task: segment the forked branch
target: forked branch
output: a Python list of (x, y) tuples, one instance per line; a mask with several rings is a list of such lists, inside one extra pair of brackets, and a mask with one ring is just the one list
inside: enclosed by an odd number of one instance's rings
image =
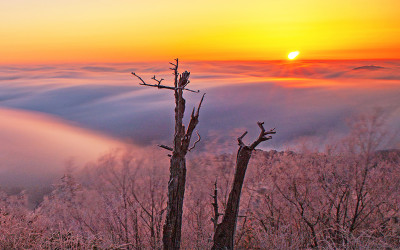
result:
[(154, 74), (153, 78), (150, 78), (158, 82), (158, 87), (164, 79), (162, 77), (160, 80), (156, 79), (155, 75)]
[(272, 136), (268, 136), (266, 135), (276, 134), (275, 128), (271, 129), (267, 131), (266, 132), (264, 126), (264, 122), (257, 122), (258, 126), (260, 127), (261, 131), (259, 135), (259, 136), (256, 141), (255, 141), (250, 145), (250, 149), (253, 150), (262, 142), (268, 140), (272, 139)]
[[(272, 136), (265, 137), (267, 136), (265, 135), (274, 134), (276, 133), (275, 128), (268, 131), (265, 131), (264, 127), (263, 126), (264, 122), (257, 122), (257, 123), (261, 130), (260, 134), (256, 141), (253, 142), (249, 147), (249, 148), (253, 150), (254, 149), (263, 141), (267, 141), (266, 140), (272, 139)], [(241, 147), (245, 147), (247, 146), (243, 143), (243, 139), (247, 134), (249, 132), (245, 131), (241, 136), (237, 138), (238, 142), (238, 145)]]
[(161, 89), (168, 89), (175, 90), (175, 88), (173, 87), (162, 85), (160, 84), (163, 79), (158, 81), (158, 80), (155, 79), (155, 75), (152, 79), (157, 81), (159, 83), (157, 84), (149, 84), (144, 81), (140, 76), (133, 72), (131, 74), (137, 77), (141, 82), (139, 82), (140, 85), (154, 87)]
[(192, 90), (184, 87), (190, 82), (185, 82), (183, 85), (183, 87), (174, 87), (163, 85), (161, 85), (161, 82), (165, 79), (157, 80), (154, 75), (151, 79), (156, 81), (159, 83), (157, 84), (149, 84), (144, 81), (140, 76), (133, 72), (131, 72), (132, 75), (136, 77), (140, 80), (139, 85), (147, 86), (151, 87), (155, 87), (160, 89), (164, 89), (177, 90), (177, 88), (182, 88), (180, 89), (185, 90), (191, 92), (198, 93), (201, 91), (199, 90)]

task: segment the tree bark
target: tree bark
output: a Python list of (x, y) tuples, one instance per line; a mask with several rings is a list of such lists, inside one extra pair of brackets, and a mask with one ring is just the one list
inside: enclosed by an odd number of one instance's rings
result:
[(233, 249), (234, 245), (234, 237), (239, 209), (241, 192), (243, 183), (249, 160), (250, 160), (252, 152), (249, 147), (242, 147), (238, 149), (237, 157), (236, 168), (233, 185), (229, 196), (227, 205), (222, 222), (218, 225), (214, 237), (214, 244), (212, 249)]
[(174, 153), (171, 158), (170, 165), (171, 163), (170, 170), (171, 174), (170, 179), (168, 186), (168, 199), (166, 220), (163, 229), (163, 249), (179, 249), (181, 240), (181, 231), (182, 219), (183, 203), (185, 187), (186, 175), (186, 164), (184, 155), (179, 155)]
[(261, 132), (257, 140), (253, 142), (250, 146), (246, 146), (242, 141), (243, 137), (248, 133), (246, 132), (240, 137), (238, 139), (239, 144), (239, 148), (237, 154), (236, 168), (234, 178), (233, 184), (229, 195), (227, 204), (222, 222), (218, 225), (213, 239), (214, 243), (212, 248), (213, 250), (226, 249), (234, 249), (234, 239), (240, 203), (241, 192), (244, 181), (245, 175), (248, 165), (250, 159), (253, 151), (262, 141), (268, 140), (272, 138), (271, 136), (266, 137), (266, 135), (273, 134), (277, 133), (273, 129), (266, 132), (262, 124), (264, 123), (258, 122)]

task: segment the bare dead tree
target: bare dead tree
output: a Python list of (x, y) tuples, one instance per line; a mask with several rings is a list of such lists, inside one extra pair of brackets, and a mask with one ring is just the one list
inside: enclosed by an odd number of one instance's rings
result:
[(190, 82), (189, 80), (190, 72), (186, 71), (181, 74), (178, 71), (178, 59), (175, 59), (175, 63), (170, 63), (173, 67), (171, 69), (174, 75), (174, 86), (166, 86), (160, 84), (164, 79), (157, 80), (154, 75), (152, 79), (158, 84), (147, 84), (141, 77), (134, 73), (131, 73), (140, 80), (140, 85), (154, 87), (161, 89), (169, 89), (174, 91), (175, 99), (175, 130), (173, 143), (172, 147), (165, 145), (159, 145), (160, 147), (173, 152), (170, 155), (170, 179), (168, 185), (168, 198), (166, 219), (163, 229), (163, 249), (180, 249), (181, 235), (183, 205), (186, 177), (186, 154), (193, 149), (200, 139), (200, 135), (198, 139), (190, 148), (190, 143), (192, 135), (199, 121), (199, 113), (204, 97), (204, 93), (197, 109), (193, 108), (188, 126), (186, 130), (183, 121), (185, 109), (185, 100), (183, 97), (183, 90), (199, 93), (186, 87)]
[(234, 179), (226, 208), (224, 214), (222, 222), (217, 227), (214, 236), (212, 249), (233, 249), (234, 245), (234, 238), (239, 209), (241, 192), (247, 167), (253, 151), (262, 142), (273, 138), (270, 134), (276, 134), (275, 129), (272, 129), (266, 132), (263, 126), (264, 122), (257, 122), (258, 126), (260, 127), (261, 131), (257, 139), (249, 146), (245, 145), (242, 140), (247, 133), (247, 131), (241, 136), (238, 139), (239, 148), (237, 154), (236, 167)]

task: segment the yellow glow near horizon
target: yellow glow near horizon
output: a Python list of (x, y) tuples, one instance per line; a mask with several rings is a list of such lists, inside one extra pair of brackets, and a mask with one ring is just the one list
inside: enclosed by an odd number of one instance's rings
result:
[(399, 0), (339, 0), (331, 1), (309, 0), (300, 1), (286, 0), (275, 1), (255, 0), (250, 2), (242, 0), (215, 0), (192, 1), (177, 0), (165, 1), (157, 0), (139, 1), (117, 0), (61, 0), (57, 1), (39, 0), (16, 0), (12, 1), (0, 1), (0, 64), (28, 62), (112, 62), (169, 60), (176, 57), (186, 60), (279, 60), (288, 49), (295, 47), (304, 53), (303, 59), (357, 59), (380, 58), (400, 58), (400, 29)]
[(293, 60), (299, 55), (299, 51), (293, 51), (295, 52), (291, 52), (288, 54), (288, 58), (289, 60)]

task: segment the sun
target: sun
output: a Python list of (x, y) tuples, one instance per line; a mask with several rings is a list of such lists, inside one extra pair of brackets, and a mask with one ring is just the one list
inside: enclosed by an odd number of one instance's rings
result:
[(289, 60), (293, 60), (298, 56), (300, 52), (298, 51), (293, 51), (295, 52), (291, 52), (288, 54), (288, 58)]

